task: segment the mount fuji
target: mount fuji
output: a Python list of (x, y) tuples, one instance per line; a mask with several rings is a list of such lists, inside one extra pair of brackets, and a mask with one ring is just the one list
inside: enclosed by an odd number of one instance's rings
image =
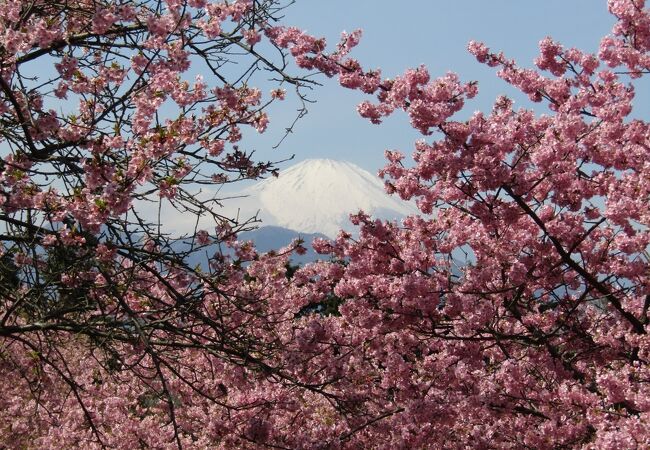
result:
[(251, 217), (256, 214), (264, 226), (274, 226), (289, 229), (299, 233), (308, 234), (321, 233), (331, 238), (335, 237), (339, 230), (354, 231), (348, 216), (361, 210), (375, 218), (388, 219), (399, 219), (418, 212), (414, 204), (386, 194), (382, 180), (350, 162), (327, 159), (309, 159), (280, 172), (278, 178), (268, 178), (240, 191), (229, 201), (235, 201), (236, 205), (225, 202), (226, 210), (236, 207), (239, 218)]
[[(408, 215), (418, 214), (415, 204), (385, 193), (383, 182), (376, 176), (350, 162), (327, 159), (309, 159), (281, 171), (278, 177), (270, 177), (238, 191), (211, 191), (206, 189), (196, 193), (197, 197), (204, 201), (219, 197), (222, 206), (221, 215), (245, 222), (252, 218), (256, 219), (259, 227), (239, 234), (238, 239), (253, 241), (258, 250), (263, 252), (287, 246), (294, 238), (302, 238), (308, 245), (316, 237), (335, 238), (340, 229), (356, 235), (356, 227), (349, 221), (349, 215), (362, 211), (374, 218), (389, 220), (399, 220)], [(207, 216), (199, 217), (180, 212), (167, 202), (141, 202), (138, 206), (140, 212), (145, 216), (162, 218), (161, 230), (170, 236), (193, 236), (196, 229), (214, 230), (214, 224)], [(304, 255), (295, 255), (294, 262), (303, 263), (320, 258), (307, 244), (308, 253)], [(206, 262), (201, 259), (192, 264)]]

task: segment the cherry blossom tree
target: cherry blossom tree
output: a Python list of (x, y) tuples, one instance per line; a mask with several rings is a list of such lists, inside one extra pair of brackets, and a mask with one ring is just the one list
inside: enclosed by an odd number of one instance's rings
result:
[[(549, 38), (542, 41), (535, 69), (527, 69), (478, 42), (468, 46), (479, 62), (496, 68), (498, 76), (548, 109), (545, 114), (515, 106), (509, 97), (497, 98), (492, 111), (459, 119), (465, 103), (479, 88), (451, 73), (433, 80), (424, 66), (388, 80), (348, 56), (361, 34), (344, 34), (340, 43), (328, 52), (325, 41), (275, 22), (283, 5), (270, 1), (77, 2), (16, 2), (2, 4), (1, 68), (3, 161), (0, 173), (2, 234), (0, 336), (2, 441), (14, 448), (640, 448), (650, 446), (650, 343), (647, 336), (650, 301), (649, 269), (650, 125), (633, 110), (635, 88), (650, 71), (650, 14), (642, 0), (609, 0), (609, 10), (619, 20), (596, 54), (566, 48)], [(416, 201), (422, 213), (399, 222), (376, 221), (361, 212), (352, 217), (360, 233), (312, 243), (325, 260), (298, 269), (288, 264), (289, 253), (303, 249), (300, 243), (264, 255), (235, 237), (239, 224), (219, 215), (218, 204), (199, 201), (189, 190), (192, 185), (263, 176), (274, 169), (236, 147), (247, 125), (263, 132), (268, 120), (263, 107), (284, 97), (283, 87), (292, 87), (300, 100), (311, 78), (287, 73), (293, 68), (339, 78), (341, 86), (377, 96), (359, 106), (359, 114), (376, 123), (401, 109), (425, 138), (416, 143), (412, 164), (397, 150), (386, 151), (388, 164), (381, 172), (389, 192)], [(156, 196), (168, 199), (185, 212), (212, 217), (215, 230), (196, 230), (188, 250), (179, 250), (153, 219), (140, 214), (136, 204)], [(188, 256), (217, 243), (230, 246), (235, 256), (209, 254), (204, 267), (189, 267)], [(260, 69), (268, 71), (276, 83), (268, 97), (250, 85)], [(54, 67), (52, 74), (33, 74), (36, 61)], [(243, 70), (233, 74), (228, 61), (249, 61)], [(186, 80), (200, 66), (204, 79)]]
[(334, 242), (318, 241), (315, 248), (343, 262), (323, 265), (301, 283), (329, 284), (338, 298), (340, 318), (329, 322), (315, 319), (305, 326), (314, 355), (330, 354), (338, 377), (336, 384), (355, 400), (355, 412), (378, 420), (360, 434), (359, 442), (378, 442), (387, 448), (641, 448), (650, 446), (648, 311), (650, 307), (649, 261), (650, 125), (633, 108), (636, 87), (650, 71), (650, 14), (641, 0), (609, 0), (609, 10), (618, 20), (611, 34), (602, 39), (598, 55), (564, 47), (550, 38), (541, 41), (535, 69), (527, 69), (480, 43), (469, 42), (469, 50), (479, 62), (495, 68), (500, 78), (549, 109), (541, 115), (528, 108), (516, 108), (508, 97), (497, 98), (491, 113), (477, 113), (462, 121), (451, 118), (475, 92), (476, 85), (460, 83), (454, 74), (432, 80), (424, 66), (373, 86), (378, 101), (360, 104), (359, 113), (375, 123), (400, 109), (426, 138), (416, 142), (411, 164), (400, 151), (386, 151), (388, 164), (381, 172), (389, 192), (416, 201), (422, 214), (399, 223), (380, 222), (362, 214), (352, 217), (361, 232), (357, 239), (342, 232)]
[[(286, 2), (249, 0), (210, 3), (204, 0), (68, 1), (35, 0), (0, 3), (0, 115), (2, 155), (0, 162), (0, 361), (3, 377), (1, 441), (15, 448), (210, 447), (219, 443), (225, 447), (263, 440), (263, 414), (291, 393), (283, 390), (277, 400), (266, 396), (278, 387), (299, 385), (292, 372), (275, 365), (276, 351), (283, 348), (279, 327), (293, 316), (278, 304), (267, 304), (268, 288), (252, 286), (243, 262), (257, 257), (251, 245), (234, 241), (235, 233), (249, 225), (221, 215), (218, 199), (194, 196), (195, 186), (218, 185), (277, 173), (273, 162), (256, 161), (240, 142), (247, 131), (263, 133), (268, 125), (267, 105), (284, 100), (288, 90), (304, 105), (306, 91), (315, 85), (309, 69), (324, 68), (324, 55), (314, 62), (292, 62), (291, 53), (324, 52), (325, 41), (300, 35), (300, 46), (287, 51), (283, 44), (299, 31), (276, 28)], [(191, 219), (200, 218), (213, 226), (180, 240), (163, 232), (163, 217), (142, 213), (149, 202), (167, 201)], [(347, 53), (357, 40), (347, 35), (326, 59), (332, 68), (348, 63)], [(204, 265), (190, 266), (191, 256), (209, 251)], [(232, 246), (233, 257), (214, 251), (216, 245)], [(306, 386), (315, 395), (322, 387)]]

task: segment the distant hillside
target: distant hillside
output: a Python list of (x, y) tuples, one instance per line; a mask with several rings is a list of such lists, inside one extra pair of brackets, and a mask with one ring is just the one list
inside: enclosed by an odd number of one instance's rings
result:
[(315, 252), (311, 247), (311, 242), (316, 238), (328, 238), (324, 234), (318, 233), (303, 233), (293, 230), (276, 226), (265, 226), (258, 229), (242, 233), (238, 236), (240, 240), (252, 240), (259, 252), (267, 252), (271, 250), (276, 250), (289, 244), (296, 238), (302, 238), (305, 243), (304, 245), (307, 249), (307, 253), (303, 255), (293, 255), (292, 260), (294, 263), (301, 264), (314, 261), (323, 257)]
[[(300, 265), (315, 261), (323, 256), (317, 254), (311, 247), (311, 242), (316, 238), (328, 238), (324, 235), (319, 233), (302, 233), (292, 230), (275, 226), (265, 226), (258, 229), (245, 232), (238, 235), (239, 241), (252, 241), (260, 254), (273, 250), (276, 250), (286, 246), (292, 242), (294, 238), (302, 238), (307, 251), (304, 255), (292, 254), (291, 261), (295, 264)], [(203, 249), (199, 252), (194, 253), (187, 258), (185, 262), (192, 267), (199, 265), (203, 267), (207, 267), (208, 258), (212, 257), (218, 250), (218, 245), (214, 244)], [(174, 244), (177, 250), (181, 251), (189, 248), (189, 242), (180, 240)]]

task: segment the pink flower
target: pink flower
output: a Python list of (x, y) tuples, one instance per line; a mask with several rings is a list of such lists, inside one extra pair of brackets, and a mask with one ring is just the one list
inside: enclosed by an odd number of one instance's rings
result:
[(198, 244), (203, 246), (204, 245), (208, 245), (212, 242), (211, 241), (210, 237), (207, 231), (203, 230), (198, 230), (195, 236), (196, 239)]
[(51, 246), (56, 244), (57, 242), (57, 240), (56, 235), (52, 234), (50, 234), (46, 236), (41, 240), (42, 245), (47, 246)]
[(273, 99), (284, 100), (286, 95), (286, 91), (287, 90), (278, 88), (271, 91), (271, 96)]
[(247, 43), (251, 46), (252, 46), (257, 43), (261, 40), (261, 37), (257, 30), (251, 29), (247, 30), (244, 30), (242, 33)]

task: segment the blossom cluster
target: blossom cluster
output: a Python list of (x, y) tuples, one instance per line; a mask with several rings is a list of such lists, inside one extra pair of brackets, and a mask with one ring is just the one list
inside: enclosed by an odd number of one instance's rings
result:
[[(0, 250), (0, 365), (4, 378), (0, 390), (0, 441), (10, 448), (472, 448), (646, 448), (650, 446), (649, 248), (650, 244), (650, 124), (633, 116), (634, 85), (650, 68), (650, 13), (642, 0), (609, 0), (609, 9), (618, 21), (596, 55), (565, 47), (550, 38), (542, 39), (535, 69), (528, 69), (475, 41), (467, 46), (478, 61), (496, 69), (498, 77), (549, 109), (543, 114), (516, 106), (506, 95), (496, 99), (491, 112), (478, 112), (461, 121), (453, 118), (478, 88), (451, 73), (433, 80), (423, 66), (388, 80), (349, 56), (361, 33), (344, 34), (335, 48), (299, 29), (275, 24), (278, 2), (183, 0), (120, 2), (120, 6), (81, 1), (61, 5), (40, 0), (0, 4), (0, 35), (2, 144), (9, 150), (0, 163), (0, 217), (6, 225)], [(240, 149), (246, 126), (263, 133), (267, 125), (266, 104), (286, 98), (285, 83), (300, 89), (307, 82), (258, 52), (270, 47), (294, 58), (299, 68), (338, 78), (341, 85), (376, 97), (359, 105), (359, 113), (374, 123), (402, 110), (425, 139), (416, 142), (411, 163), (400, 150), (386, 151), (387, 165), (381, 172), (387, 191), (417, 203), (421, 213), (398, 222), (377, 220), (361, 212), (350, 217), (358, 232), (312, 242), (323, 260), (301, 267), (293, 266), (289, 257), (306, 249), (300, 240), (265, 255), (237, 237), (238, 225), (183, 189), (189, 183), (224, 183), (232, 173), (254, 179), (274, 169)], [(189, 215), (209, 215), (216, 223), (179, 242), (137, 213), (136, 202), (150, 201), (152, 195), (167, 198)], [(283, 81), (267, 97), (249, 82), (227, 82), (223, 63), (242, 52)], [(21, 77), (21, 68), (46, 56), (54, 60), (56, 77), (38, 87)], [(75, 103), (75, 113), (64, 114), (46, 105), (51, 97)], [(209, 69), (203, 77), (189, 76), (199, 61)]]

